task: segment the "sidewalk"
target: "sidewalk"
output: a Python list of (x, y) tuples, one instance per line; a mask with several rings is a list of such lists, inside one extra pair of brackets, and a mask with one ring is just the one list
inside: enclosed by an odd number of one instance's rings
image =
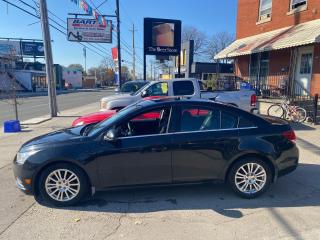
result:
[(27, 141), (33, 138), (47, 133), (56, 130), (63, 128), (70, 127), (73, 120), (78, 117), (87, 114), (98, 111), (97, 103), (91, 104), (76, 108), (70, 110), (62, 111), (59, 117), (50, 120), (40, 124), (34, 125), (23, 126), (22, 132), (16, 133), (4, 133), (2, 128), (0, 128), (0, 149), (1, 153), (0, 160), (0, 169), (6, 165), (10, 164), (15, 154), (22, 144)]

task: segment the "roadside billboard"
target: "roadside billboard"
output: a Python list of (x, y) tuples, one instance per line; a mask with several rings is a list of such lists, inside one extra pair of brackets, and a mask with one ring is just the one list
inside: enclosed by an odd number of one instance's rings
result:
[(180, 53), (181, 45), (181, 20), (164, 19), (148, 18), (144, 18), (144, 49), (146, 55), (155, 55), (164, 56), (177, 55)]
[(107, 19), (106, 24), (101, 24), (98, 20), (94, 19), (72, 18), (68, 18), (67, 20), (68, 30), (67, 28), (68, 35), (68, 39), (69, 41), (80, 42), (87, 42), (108, 43), (112, 43), (112, 21)]
[(44, 55), (44, 47), (43, 42), (34, 42), (22, 41), (21, 44), (22, 55), (27, 56), (34, 56), (43, 57)]
[(2, 40), (0, 40), (0, 56), (4, 57), (13, 56), (20, 56), (21, 54), (20, 41)]

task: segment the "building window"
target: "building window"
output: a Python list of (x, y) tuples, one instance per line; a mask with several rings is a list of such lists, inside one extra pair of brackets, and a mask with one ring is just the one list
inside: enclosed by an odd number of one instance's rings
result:
[(302, 7), (305, 7), (307, 3), (307, 0), (291, 0), (291, 10), (298, 9)]
[(312, 65), (312, 54), (310, 53), (306, 54), (302, 54), (301, 56), (300, 73), (301, 74), (309, 74), (311, 73)]
[(272, 0), (260, 0), (259, 17), (259, 21), (261, 21), (271, 18), (272, 6)]

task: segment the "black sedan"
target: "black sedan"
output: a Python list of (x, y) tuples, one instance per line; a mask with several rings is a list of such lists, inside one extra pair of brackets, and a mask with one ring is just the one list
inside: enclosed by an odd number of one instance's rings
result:
[(73, 205), (89, 194), (93, 194), (96, 190), (145, 185), (159, 185), (204, 182), (215, 180), (221, 180), (227, 182), (236, 193), (245, 198), (253, 198), (265, 192), (272, 182), (276, 181), (278, 177), (293, 171), (298, 165), (298, 150), (295, 143), (295, 135), (289, 124), (283, 120), (269, 117), (259, 117), (232, 106), (207, 101), (179, 99), (160, 99), (140, 102), (129, 106), (110, 118), (96, 125), (89, 125), (57, 131), (34, 139), (24, 144), (19, 151), (14, 160), (14, 173), (18, 187), (24, 191), (39, 195), (49, 203), (59, 206)]

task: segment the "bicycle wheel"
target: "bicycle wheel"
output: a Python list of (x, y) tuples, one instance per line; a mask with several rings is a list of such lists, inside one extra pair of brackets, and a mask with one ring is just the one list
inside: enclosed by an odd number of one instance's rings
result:
[(300, 107), (295, 107), (295, 109), (291, 112), (290, 116), (292, 121), (298, 123), (304, 122), (306, 119), (307, 115), (306, 110)]
[(268, 116), (272, 116), (276, 117), (281, 118), (284, 116), (285, 112), (285, 111), (281, 105), (275, 104), (273, 105), (272, 105), (269, 107), (267, 112)]

